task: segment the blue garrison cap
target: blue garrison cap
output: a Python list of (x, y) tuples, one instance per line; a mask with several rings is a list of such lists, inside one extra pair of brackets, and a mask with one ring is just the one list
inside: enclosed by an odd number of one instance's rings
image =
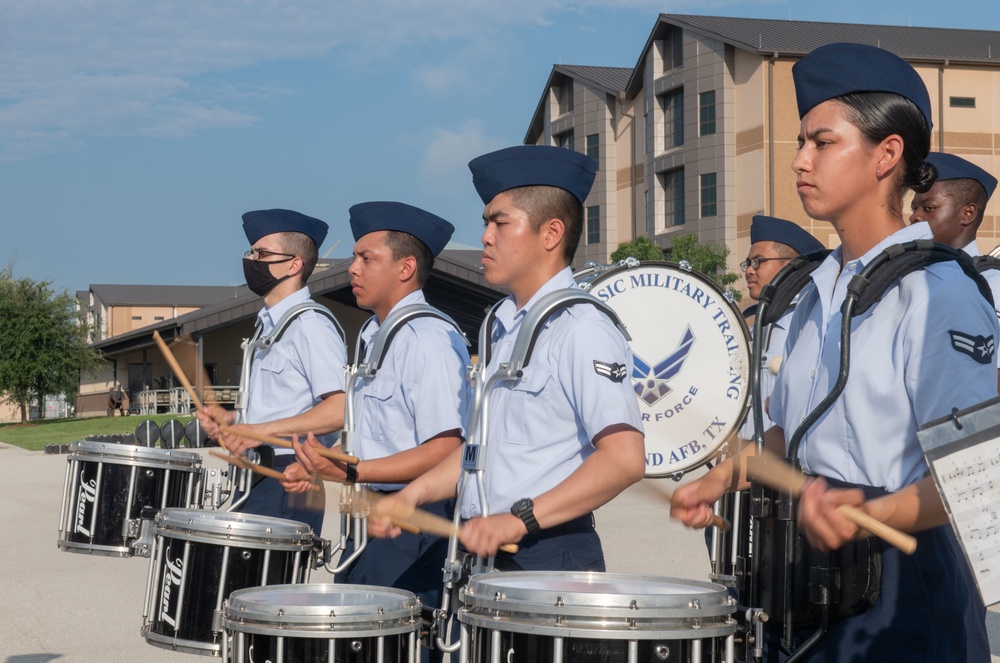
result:
[(589, 193), (594, 181), (598, 166), (595, 160), (579, 152), (552, 146), (522, 145), (504, 149), (475, 158), (468, 164), (473, 176), (473, 183), (483, 202), (487, 204), (498, 194), (511, 189), (526, 186), (550, 186), (564, 189), (576, 197), (582, 204)]
[(991, 197), (998, 183), (997, 178), (978, 166), (962, 158), (952, 154), (939, 152), (931, 152), (925, 160), (935, 165), (938, 172), (937, 181), (960, 179), (973, 179), (981, 185), (987, 194), (987, 200)]
[(376, 201), (357, 204), (350, 208), (350, 223), (355, 242), (368, 233), (382, 230), (403, 232), (414, 236), (426, 245), (433, 256), (437, 256), (444, 248), (452, 236), (455, 228), (451, 223), (431, 213), (405, 203)]
[(317, 247), (321, 246), (327, 235), (328, 225), (320, 220), (294, 211), (282, 209), (272, 209), (246, 212), (242, 217), (244, 231), (250, 244), (254, 244), (260, 238), (270, 234), (282, 232), (298, 232), (306, 235), (313, 240)]
[(897, 94), (913, 102), (923, 116), (929, 130), (932, 126), (930, 99), (924, 83), (915, 70), (904, 60), (886, 50), (868, 45), (849, 43), (835, 43), (816, 48), (793, 66), (792, 70), (800, 118), (822, 102), (852, 93), (871, 92), (881, 92)]
[(812, 253), (824, 249), (822, 243), (800, 226), (790, 221), (774, 217), (762, 215), (754, 215), (751, 222), (750, 235), (752, 244), (761, 241), (772, 241), (787, 245), (801, 255)]

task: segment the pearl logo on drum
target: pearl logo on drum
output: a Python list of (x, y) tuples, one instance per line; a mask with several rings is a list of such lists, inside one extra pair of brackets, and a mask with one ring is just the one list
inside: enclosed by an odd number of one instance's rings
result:
[(173, 588), (176, 588), (179, 593), (183, 577), (183, 560), (179, 558), (175, 559), (165, 559), (161, 596), (160, 619), (167, 624), (176, 629), (177, 625), (177, 615), (170, 615), (172, 599), (175, 595)]
[(92, 509), (96, 499), (97, 490), (96, 479), (86, 481), (84, 476), (81, 472), (80, 485), (80, 492), (78, 498), (76, 526), (75, 531), (85, 536), (92, 536), (93, 533), (84, 524), (87, 520), (88, 515)]

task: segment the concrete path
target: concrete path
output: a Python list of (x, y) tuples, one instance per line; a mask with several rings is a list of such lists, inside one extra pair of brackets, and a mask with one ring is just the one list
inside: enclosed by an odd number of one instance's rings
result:
[[(123, 559), (69, 553), (56, 548), (57, 527), (67, 461), (65, 455), (46, 455), (0, 444), (0, 522), (4, 531), (0, 543), (3, 571), (0, 575), (0, 663), (96, 662), (111, 663), (199, 661), (206, 659), (150, 646), (140, 635), (149, 560), (139, 557)], [(709, 565), (702, 535), (669, 521), (665, 502), (641, 484), (630, 489), (596, 514), (610, 571), (707, 580)], [(336, 490), (327, 492), (328, 529), (334, 521), (328, 515), (336, 512)], [(1000, 615), (991, 614), (993, 642), (1000, 643)], [(313, 572), (312, 582), (330, 582), (333, 578), (323, 570)], [(219, 466), (221, 462), (205, 454), (205, 466)]]

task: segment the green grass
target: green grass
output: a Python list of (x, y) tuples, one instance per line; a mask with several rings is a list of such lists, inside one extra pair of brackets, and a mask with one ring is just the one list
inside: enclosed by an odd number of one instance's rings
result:
[(168, 420), (176, 418), (184, 425), (190, 420), (189, 416), (163, 414), (147, 417), (142, 416), (116, 417), (101, 417), (80, 419), (76, 418), (34, 421), (24, 425), (18, 424), (0, 424), (0, 442), (35, 451), (43, 450), (45, 445), (67, 443), (85, 439), (88, 435), (134, 433), (138, 424), (147, 419), (152, 419), (159, 425)]

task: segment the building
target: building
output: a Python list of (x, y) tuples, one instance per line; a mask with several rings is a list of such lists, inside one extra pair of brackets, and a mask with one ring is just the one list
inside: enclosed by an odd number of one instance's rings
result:
[[(525, 136), (525, 143), (566, 146), (596, 156), (601, 167), (593, 190), (585, 204), (585, 224), (576, 268), (587, 259), (605, 263), (618, 244), (644, 234), (667, 250), (675, 233), (696, 233), (700, 241), (724, 244), (730, 249), (729, 269), (734, 270), (748, 251), (751, 216), (761, 212), (797, 221), (830, 248), (839, 242), (829, 225), (809, 219), (801, 209), (790, 164), (796, 151), (799, 122), (791, 73), (792, 65), (812, 49), (828, 43), (847, 41), (879, 45), (905, 58), (919, 72), (930, 92), (934, 122), (932, 149), (952, 152), (1000, 175), (1000, 123), (994, 110), (1000, 91), (1000, 32), (660, 14), (633, 68), (554, 66)], [(979, 232), (980, 249), (986, 253), (1000, 241), (998, 201), (991, 202)]]

